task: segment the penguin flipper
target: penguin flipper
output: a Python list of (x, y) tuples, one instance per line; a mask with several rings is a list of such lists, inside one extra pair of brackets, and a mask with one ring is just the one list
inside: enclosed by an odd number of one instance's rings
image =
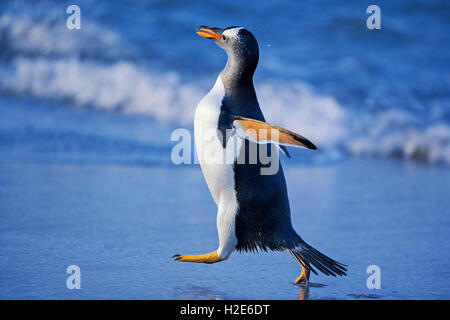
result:
[(278, 145), (279, 148), (283, 153), (284, 154), (289, 158), (291, 158), (291, 155), (289, 153), (287, 148), (283, 145)]
[(316, 150), (317, 148), (314, 144), (304, 137), (286, 129), (261, 121), (239, 116), (234, 116), (233, 126), (238, 136), (256, 143), (261, 144), (273, 143), (279, 145), (283, 152), (288, 151), (282, 149), (283, 146), (304, 147), (309, 149)]

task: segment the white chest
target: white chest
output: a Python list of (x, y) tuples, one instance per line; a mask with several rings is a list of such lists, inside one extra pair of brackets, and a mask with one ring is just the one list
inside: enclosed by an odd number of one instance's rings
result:
[(197, 107), (194, 120), (194, 127), (195, 143), (199, 162), (206, 181), (213, 198), (218, 207), (222, 201), (230, 201), (230, 197), (235, 198), (234, 179), (233, 164), (242, 143), (241, 139), (234, 135), (228, 139), (225, 149), (223, 146), (221, 133), (218, 129), (220, 111), (225, 92), (220, 76), (211, 90), (202, 100)]

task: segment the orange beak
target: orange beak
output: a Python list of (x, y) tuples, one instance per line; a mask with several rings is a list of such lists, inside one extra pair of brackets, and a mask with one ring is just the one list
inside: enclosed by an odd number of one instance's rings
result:
[(202, 30), (196, 32), (199, 36), (207, 38), (214, 38), (220, 41), (221, 41), (221, 37), (216, 33), (210, 29), (205, 27), (200, 27), (199, 30)]

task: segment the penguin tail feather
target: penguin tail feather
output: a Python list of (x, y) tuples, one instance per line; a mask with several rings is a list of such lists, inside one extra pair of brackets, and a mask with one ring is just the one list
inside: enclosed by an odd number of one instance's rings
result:
[(289, 250), (297, 262), (303, 267), (317, 275), (316, 269), (328, 276), (346, 276), (347, 266), (332, 259), (315, 249), (311, 246), (304, 242), (293, 249)]

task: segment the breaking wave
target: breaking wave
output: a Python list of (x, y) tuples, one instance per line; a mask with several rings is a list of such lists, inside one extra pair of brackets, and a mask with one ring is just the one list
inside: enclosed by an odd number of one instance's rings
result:
[[(211, 87), (214, 81), (210, 76), (190, 77), (169, 68), (152, 67), (151, 53), (99, 23), (87, 21), (82, 32), (68, 37), (66, 26), (60, 23), (61, 17), (53, 11), (38, 12), (10, 9), (0, 15), (0, 30), (2, 50), (0, 54), (0, 94), (15, 95), (24, 95), (41, 99), (49, 99), (82, 108), (91, 108), (150, 117), (160, 122), (175, 126), (191, 126), (196, 105)], [(388, 108), (364, 110), (345, 105), (332, 96), (317, 92), (306, 82), (264, 78), (256, 80), (256, 88), (261, 107), (268, 121), (299, 132), (314, 141), (322, 150), (358, 156), (396, 157), (450, 165), (450, 127), (448, 119), (450, 100), (440, 99), (433, 108), (436, 115), (427, 119), (411, 110), (402, 106)], [(24, 4), (20, 9), (28, 7)]]
[[(0, 90), (4, 92), (27, 95), (69, 102), (79, 107), (92, 107), (108, 111), (122, 112), (126, 114), (145, 115), (159, 121), (175, 125), (191, 126), (196, 105), (209, 88), (203, 83), (183, 82), (178, 74), (173, 72), (153, 74), (129, 62), (120, 62), (109, 64), (73, 59), (50, 60), (41, 58), (17, 58), (6, 68), (0, 69)], [(268, 83), (257, 83), (257, 91), (261, 107), (266, 116), (271, 122), (302, 133), (323, 148), (327, 150), (339, 150), (355, 156), (366, 156), (401, 157), (429, 162), (450, 164), (450, 128), (448, 124), (439, 121), (425, 126), (409, 112), (399, 109), (373, 113), (352, 114), (331, 97), (318, 95), (307, 85), (301, 82), (287, 83), (272, 81)]]

